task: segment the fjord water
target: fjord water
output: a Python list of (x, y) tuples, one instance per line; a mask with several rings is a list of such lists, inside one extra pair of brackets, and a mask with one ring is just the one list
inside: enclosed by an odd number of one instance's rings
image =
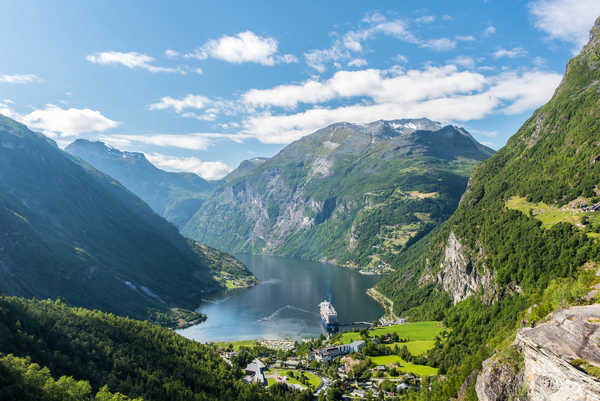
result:
[(383, 313), (382, 308), (364, 292), (380, 279), (376, 276), (366, 276), (349, 269), (332, 265), (287, 258), (269, 256), (237, 255), (261, 282), (253, 288), (238, 290), (207, 299), (197, 310), (207, 315), (208, 319), (204, 323), (177, 331), (183, 336), (203, 342), (228, 341), (262, 338), (268, 339), (313, 337), (325, 332), (318, 313), (318, 304), (324, 299), (330, 300), (337, 310), (340, 322), (368, 322), (378, 319)]

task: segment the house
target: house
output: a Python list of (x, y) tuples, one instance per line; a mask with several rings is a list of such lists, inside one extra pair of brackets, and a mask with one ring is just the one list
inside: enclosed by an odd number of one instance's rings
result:
[(383, 365), (379, 365), (374, 368), (377, 371), (386, 371), (386, 366)]
[(266, 367), (263, 362), (258, 359), (254, 359), (251, 363), (249, 363), (245, 369), (246, 375), (243, 380), (248, 383), (257, 383), (260, 385), (267, 386), (267, 380), (263, 372)]
[(312, 352), (312, 357), (319, 362), (328, 362), (343, 354), (340, 351), (339, 347), (328, 347), (326, 348), (318, 349)]
[(343, 344), (339, 346), (340, 352), (344, 355), (351, 353), (359, 352), (365, 347), (366, 343), (364, 340), (358, 340), (360, 341), (355, 341), (349, 344)]

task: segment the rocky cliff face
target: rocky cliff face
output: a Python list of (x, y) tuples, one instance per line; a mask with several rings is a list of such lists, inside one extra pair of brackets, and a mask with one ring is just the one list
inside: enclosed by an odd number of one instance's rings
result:
[(486, 302), (490, 300), (495, 296), (496, 292), (495, 276), (487, 269), (482, 266), (479, 270), (477, 266), (479, 261), (483, 256), (483, 248), (480, 248), (477, 254), (461, 244), (453, 231), (451, 231), (445, 246), (438, 273), (435, 276), (429, 275), (422, 283), (434, 280), (440, 286), (453, 298), (454, 305), (470, 296), (481, 292), (483, 298)]
[(590, 401), (600, 399), (600, 378), (587, 373), (586, 370), (600, 369), (600, 304), (575, 307), (553, 313), (548, 322), (540, 324), (534, 328), (523, 328), (518, 331), (514, 345), (522, 357), (521, 367), (517, 368), (509, 363), (497, 361), (493, 358), (484, 363), (482, 371), (477, 378), (476, 391), (480, 401), (522, 400), (539, 401)]
[(392, 264), (395, 256), (450, 215), (455, 208), (465, 187), (468, 175), (475, 164), (491, 155), (494, 151), (479, 144), (462, 128), (447, 126), (425, 119), (412, 120), (380, 121), (362, 125), (343, 123), (333, 124), (288, 146), (272, 159), (256, 159), (246, 162), (224, 179), (223, 183), (182, 230), (186, 235), (227, 251), (279, 254), (375, 269), (381, 269)]

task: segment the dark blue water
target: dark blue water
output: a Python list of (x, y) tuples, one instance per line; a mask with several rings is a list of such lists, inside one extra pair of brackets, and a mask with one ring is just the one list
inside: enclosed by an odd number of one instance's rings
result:
[(207, 300), (197, 310), (209, 316), (206, 322), (177, 332), (182, 335), (202, 342), (239, 340), (261, 338), (269, 339), (288, 338), (296, 339), (317, 336), (324, 332), (318, 312), (318, 304), (325, 299), (330, 300), (338, 311), (338, 319), (342, 322), (373, 321), (379, 318), (383, 313), (382, 308), (364, 292), (380, 279), (374, 276), (365, 276), (349, 269), (321, 263), (303, 261), (296, 259), (267, 256), (242, 255), (238, 258), (244, 262), (260, 281), (259, 285), (249, 289), (236, 290)]

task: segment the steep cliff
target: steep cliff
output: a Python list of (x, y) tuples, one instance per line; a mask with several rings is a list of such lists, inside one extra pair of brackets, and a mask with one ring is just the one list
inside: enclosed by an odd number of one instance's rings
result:
[(316, 132), (288, 146), (272, 159), (255, 159), (242, 163), (239, 168), (230, 174), (183, 229), (186, 235), (227, 251), (269, 253), (335, 262), (341, 264), (381, 270), (395, 265), (395, 257), (449, 216), (455, 208), (467, 182), (467, 178), (474, 165), (490, 156), (494, 151), (478, 143), (462, 128), (447, 126), (425, 119), (413, 120), (379, 121), (364, 125), (337, 123)]
[[(513, 335), (521, 318), (542, 319), (556, 308), (589, 302), (584, 296), (587, 289), (598, 281), (589, 268), (600, 260), (600, 162), (600, 50), (600, 18), (590, 33), (590, 41), (578, 56), (568, 63), (564, 77), (550, 101), (535, 112), (501, 150), (475, 168), (457, 210), (440, 229), (422, 239), (419, 246), (426, 250), (418, 257), (406, 258), (398, 270), (378, 283), (378, 290), (394, 301), (395, 313), (415, 319), (442, 318), (451, 329), (446, 338), (430, 353), (430, 357), (449, 378), (439, 386), (438, 400), (456, 396), (460, 390), (464, 399), (475, 400), (474, 382), (467, 379), (496, 350), (506, 350), (506, 340)], [(499, 399), (521, 396), (519, 380), (513, 378), (519, 371), (510, 366), (487, 364), (483, 366), (490, 376), (486, 388)], [(526, 361), (535, 357), (528, 349), (527, 336), (520, 332), (516, 346), (522, 346)], [(562, 384), (557, 384), (557, 394), (565, 394)], [(543, 376), (544, 364), (539, 364), (538, 375)], [(527, 372), (523, 380), (528, 384)]]
[(482, 370), (477, 379), (476, 390), (480, 401), (522, 400), (537, 401), (590, 401), (600, 399), (600, 304), (568, 308), (553, 313), (549, 320), (533, 328), (523, 328), (517, 331), (516, 339), (513, 345), (520, 354), (522, 361), (516, 369), (510, 363), (498, 361), (492, 358), (484, 363)]

